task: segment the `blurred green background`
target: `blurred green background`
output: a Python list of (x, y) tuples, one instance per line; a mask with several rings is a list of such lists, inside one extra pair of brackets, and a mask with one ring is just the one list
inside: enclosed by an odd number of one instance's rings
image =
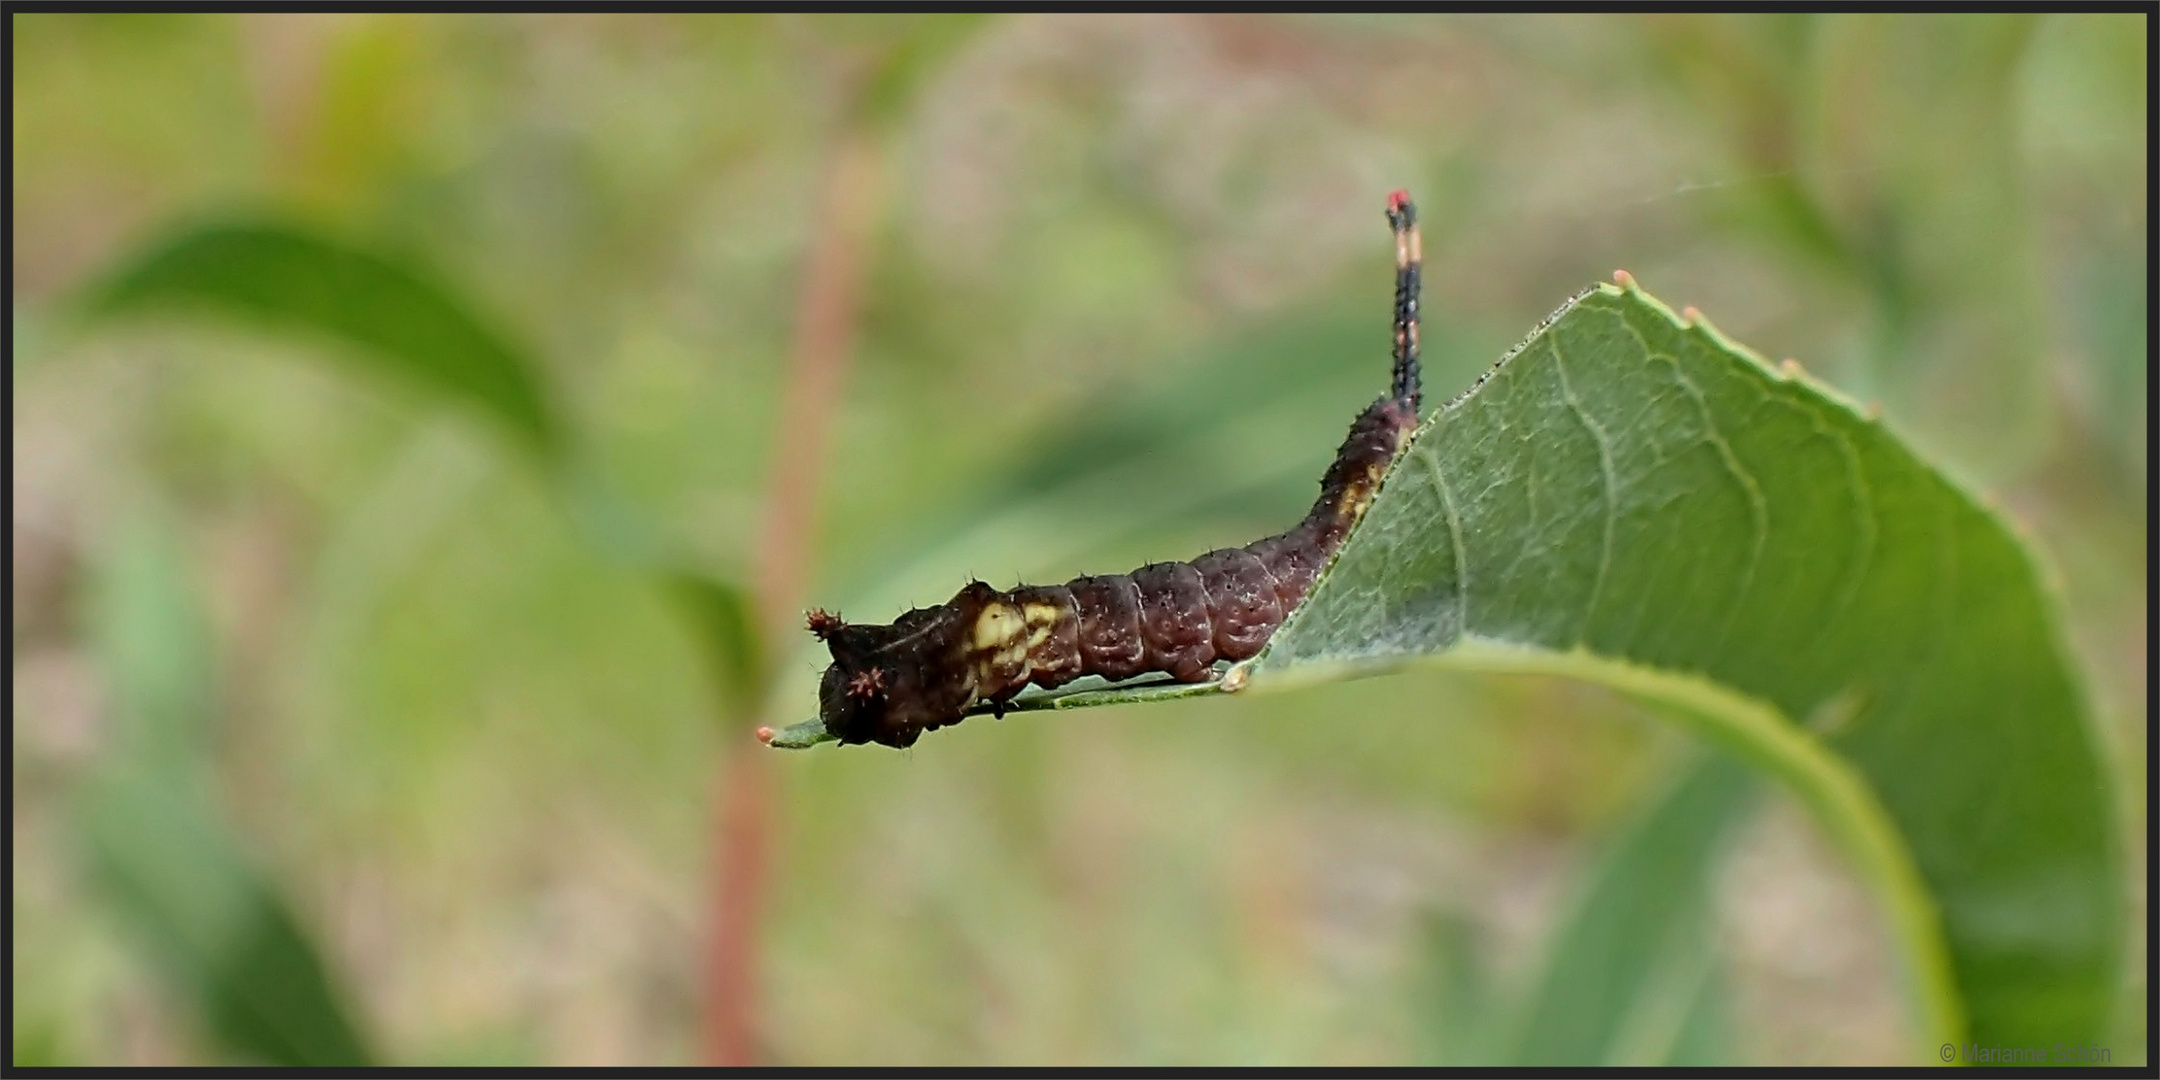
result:
[[(1562, 299), (1618, 267), (1769, 356), (1795, 356), (2007, 509), (2054, 571), (2119, 782), (2135, 899), (2113, 1063), (2142, 1063), (2146, 676), (2147, 32), (2143, 16), (1386, 18), (13, 15), (13, 1052), (16, 1063), (209, 1063), (285, 1054), (250, 1030), (406, 1063), (691, 1063), (712, 1058), (709, 976), (719, 823), (748, 723), (808, 716), (809, 639), (779, 641), (777, 711), (741, 700), (677, 605), (618, 550), (653, 543), (698, 572), (755, 588), (809, 249), (833, 218), (830, 177), (851, 152), (869, 159), (848, 371), (829, 409), (805, 602), (879, 620), (965, 581), (1054, 580), (1243, 542), (1295, 520), (1347, 421), (1384, 379), (1391, 264), (1383, 195), (1409, 186), (1425, 220), (1429, 399), (1448, 398)], [(1288, 694), (968, 722), (905, 753), (854, 747), (763, 759), (769, 850), (748, 1019), (760, 1058), (783, 1063), (1386, 1063), (1479, 1060), (1480, 1010), (1523, 995), (1588, 868), (1698, 750), (1609, 692), (1564, 682), (1410, 672)], [(371, 377), (338, 344), (183, 318), (85, 324), (79, 297), (129, 253), (191, 221), (291, 222), (419, 269), (537, 360), (572, 447), (559, 474), (411, 380)], [(1775, 797), (1737, 831), (1710, 888), (1724, 1060), (1786, 1064), (1916, 1060), (1880, 917), (1802, 813)], [(148, 866), (205, 916), (181, 920), (113, 866)], [(316, 999), (351, 1031), (274, 1021)]]

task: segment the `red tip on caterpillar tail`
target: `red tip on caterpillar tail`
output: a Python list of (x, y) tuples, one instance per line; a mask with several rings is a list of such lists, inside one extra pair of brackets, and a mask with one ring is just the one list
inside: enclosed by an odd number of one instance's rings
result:
[(846, 625), (838, 613), (831, 613), (821, 608), (815, 608), (806, 613), (806, 628), (821, 640), (828, 640)]
[(777, 734), (774, 729), (768, 726), (759, 726), (755, 732), (755, 736), (761, 744), (770, 745)]
[(1624, 269), (1616, 269), (1613, 274), (1614, 282), (1623, 288), (1636, 288), (1636, 281), (1632, 274)]
[(1389, 194), (1387, 199), (1388, 209), (1391, 213), (1400, 213), (1410, 201), (1410, 196), (1406, 189), (1399, 188), (1394, 190)]
[(885, 674), (882, 668), (872, 667), (854, 674), (848, 685), (847, 692), (851, 696), (867, 699), (883, 694), (885, 688)]

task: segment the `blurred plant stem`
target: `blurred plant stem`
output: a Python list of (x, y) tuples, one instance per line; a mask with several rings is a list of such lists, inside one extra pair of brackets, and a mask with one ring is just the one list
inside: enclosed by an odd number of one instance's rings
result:
[[(755, 581), (757, 632), (767, 642), (779, 642), (795, 630), (817, 526), (816, 514), (830, 424), (840, 396), (859, 316), (861, 287), (881, 203), (884, 153), (874, 130), (849, 123), (835, 141), (819, 198), (796, 309), (790, 369), (774, 441), (767, 513), (757, 557)], [(736, 726), (724, 740), (716, 841), (713, 925), (706, 979), (705, 1059), (711, 1065), (748, 1065), (760, 1059), (756, 950), (772, 824), (770, 754), (744, 752), (748, 731)], [(759, 693), (757, 712), (765, 712), (764, 694)], [(777, 657), (783, 650), (767, 648), (764, 655)]]

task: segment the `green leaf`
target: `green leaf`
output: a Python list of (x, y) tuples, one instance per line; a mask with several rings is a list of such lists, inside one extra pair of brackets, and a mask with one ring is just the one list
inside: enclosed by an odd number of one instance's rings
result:
[(106, 762), (73, 798), (73, 817), (92, 871), (128, 928), (194, 1005), (217, 1042), (245, 1058), (276, 1064), (315, 1065), (366, 1064), (369, 1054), (318, 951), (272, 882), (248, 860), (217, 806), (210, 756), (216, 707), (207, 618), (188, 582), (184, 555), (167, 525), (153, 516), (125, 517), (109, 534), (92, 591), (91, 630), (119, 720)]
[(1464, 667), (1562, 672), (1616, 684), (1678, 708), (1685, 722), (1788, 783), (1850, 854), (1891, 915), (1931, 1042), (1954, 1041), (1960, 1010), (1981, 1043), (2027, 1045), (2098, 1037), (2116, 980), (2122, 886), (2105, 769), (2033, 558), (2000, 519), (1848, 403), (1671, 312), (1637, 290), (1601, 286), (1568, 305), (1481, 384), (1430, 420), (1331, 569), (1250, 670), (1251, 685), (1280, 684), (1441, 654)]
[(1492, 974), (1482, 956), (1480, 936), (1474, 922), (1458, 911), (1440, 908), (1427, 913), (1421, 935), (1424, 946), (1419, 983), (1424, 1064), (1450, 1066), (1491, 1065), (1494, 1021), (1501, 1011), (1502, 999)]
[(1720, 755), (1691, 771), (1632, 829), (1612, 846), (1563, 928), (1549, 941), (1550, 958), (1525, 1009), (1509, 1065), (1664, 1064), (1714, 1041), (1715, 1016), (1700, 999), (1712, 976), (1708, 926), (1709, 880), (1722, 837), (1743, 816), (1757, 785), (1753, 774), (1738, 760)]
[(75, 813), (96, 878), (134, 935), (194, 1005), (217, 1042), (245, 1058), (280, 1065), (366, 1065), (370, 1058), (315, 945), (272, 885), (242, 856), (198, 778), (180, 769), (108, 770), (85, 791)]
[(1678, 1028), (1665, 1050), (1661, 1064), (1680, 1067), (1704, 1067), (1731, 1064), (1736, 1060), (1730, 1034), (1732, 1024), (1729, 1007), (1730, 986), (1724, 968), (1713, 961), (1704, 964), (1692, 996), (1680, 1018)]
[(1423, 982), (1432, 1000), (1421, 1025), (1437, 1065), (1707, 1065), (1731, 1063), (1722, 974), (1713, 946), (1710, 887), (1713, 870), (1732, 826), (1743, 820), (1761, 785), (1753, 773), (1735, 758), (1717, 755), (1692, 768), (1609, 848), (1547, 944), (1548, 957), (1524, 1000), (1510, 1002), (1475, 961), (1475, 942), (1467, 920), (1446, 914), (1430, 920), (1424, 934)]
[(763, 700), (767, 674), (751, 597), (738, 584), (688, 570), (664, 574), (659, 581), (690, 621), (735, 719), (746, 719)]
[(209, 752), (215, 691), (207, 619), (200, 596), (192, 590), (185, 555), (164, 519), (142, 511), (123, 515), (106, 536), (89, 593), (89, 621), (112, 699), (115, 752), (129, 761), (180, 767), (200, 764)]
[(922, 15), (870, 17), (877, 23), (890, 25), (893, 20), (899, 20), (897, 31), (873, 64), (860, 93), (859, 112), (875, 126), (888, 126), (898, 121), (924, 82), (936, 74), (948, 57), (974, 36), (990, 17), (981, 13), (943, 13)]
[[(1134, 687), (1113, 695), (1032, 694), (1014, 703), (1022, 711), (1292, 685), (1432, 658), (1463, 669), (1564, 674), (1622, 688), (1789, 787), (1847, 855), (1884, 910), (1910, 980), (1922, 1049), (1969, 1036), (1989, 1045), (2034, 1045), (2099, 1037), (2116, 982), (2123, 887), (2106, 770), (2033, 556), (1997, 516), (1849, 402), (1629, 288), (1598, 286), (1563, 307), (1481, 381), (1429, 419), (1328, 571), (1262, 654), (1206, 687)], [(775, 745), (806, 745), (821, 735), (814, 722), (785, 731)]]
[[(2032, 268), (2037, 258), (2029, 176), (2019, 164), (2019, 88), (2031, 76), (2027, 58), (2039, 14), (2003, 12), (1943, 21), (1922, 15), (1840, 14), (1819, 19), (1802, 97), (1816, 116), (1799, 115), (1784, 123), (1812, 133), (1801, 156), (1820, 205), (1861, 258), (1859, 284), (1872, 292), (1876, 317), (1864, 375), (1911, 427), (1906, 436), (1918, 446), (1942, 446), (1982, 476), (2015, 477), (2047, 450), (2055, 390), (2044, 354), (2049, 312)], [(1953, 396), (1958, 408), (1925, 407)], [(1921, 48), (1930, 56), (1925, 65), (1912, 62)]]
[(561, 430), (533, 361), (487, 328), (450, 290), (402, 264), (299, 230), (264, 224), (231, 224), (196, 228), (136, 256), (90, 294), (87, 313), (98, 318), (149, 310), (186, 309), (208, 312), (256, 324), (318, 332), (363, 347), (349, 355), (377, 369), (392, 371), (494, 419), (527, 446), (549, 456), (560, 450)]

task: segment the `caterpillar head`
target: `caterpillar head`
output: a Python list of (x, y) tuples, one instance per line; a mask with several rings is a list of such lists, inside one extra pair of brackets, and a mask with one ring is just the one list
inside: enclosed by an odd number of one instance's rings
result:
[(844, 743), (877, 743), (902, 749), (913, 744), (922, 732), (960, 721), (976, 697), (976, 676), (965, 652), (966, 632), (985, 601), (997, 597), (989, 587), (976, 582), (945, 606), (909, 611), (890, 625), (848, 624), (837, 615), (818, 610), (810, 612), (807, 627), (827, 645), (833, 661), (822, 676), (819, 694), (820, 718), (827, 731)]

